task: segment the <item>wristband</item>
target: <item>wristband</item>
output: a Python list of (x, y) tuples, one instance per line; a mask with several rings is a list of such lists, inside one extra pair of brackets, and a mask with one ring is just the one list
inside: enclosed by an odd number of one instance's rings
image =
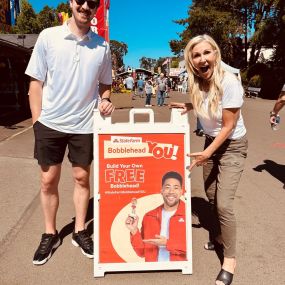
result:
[(102, 100), (100, 101), (104, 101), (105, 100), (111, 103), (111, 102), (110, 98), (105, 97), (100, 99)]
[(277, 115), (275, 112), (271, 111), (270, 113), (270, 117), (274, 117), (272, 116), (276, 117)]

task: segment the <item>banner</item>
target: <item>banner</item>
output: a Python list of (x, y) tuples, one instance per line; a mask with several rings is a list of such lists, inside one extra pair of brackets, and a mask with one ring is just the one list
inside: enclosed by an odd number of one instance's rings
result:
[(10, 5), (10, 1), (8, 0), (0, 0), (0, 30), (5, 31), (9, 31), (11, 27), (11, 16)]
[[(129, 215), (136, 214), (139, 219), (139, 228), (141, 228), (141, 223), (145, 214), (163, 204), (163, 199), (161, 193), (163, 174), (174, 171), (184, 176), (185, 167), (184, 162), (184, 134), (134, 134), (120, 136), (114, 135), (99, 135), (99, 141), (100, 155), (99, 159), (100, 169), (99, 181), (100, 195), (100, 227), (99, 231), (102, 238), (100, 244), (100, 248), (99, 263), (106, 263), (129, 262), (144, 262), (146, 258), (138, 256), (132, 246), (130, 239), (130, 232), (126, 226), (125, 222)], [(184, 240), (186, 240), (185, 229), (184, 230)], [(182, 247), (186, 248), (185, 241)], [(185, 227), (185, 220), (183, 224)]]
[(92, 30), (98, 34), (103, 37), (109, 42), (109, 14), (110, 0), (101, 0), (99, 8), (97, 10), (96, 14), (92, 20), (91, 21), (91, 26)]

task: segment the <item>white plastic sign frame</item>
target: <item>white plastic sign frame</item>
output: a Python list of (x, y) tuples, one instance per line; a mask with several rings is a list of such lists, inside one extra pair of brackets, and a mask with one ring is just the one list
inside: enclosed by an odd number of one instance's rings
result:
[[(186, 229), (186, 260), (181, 261), (151, 262), (116, 262), (100, 261), (100, 242), (105, 241), (100, 230), (100, 206), (103, 204), (99, 180), (104, 178), (104, 173), (102, 174), (102, 169), (100, 163), (100, 153), (104, 152), (102, 142), (100, 145), (100, 136), (111, 135), (122, 137), (127, 135), (136, 136), (146, 134), (150, 134), (151, 136), (172, 135), (176, 137), (182, 136), (182, 142), (185, 153), (190, 153), (190, 127), (187, 115), (181, 115), (181, 110), (177, 109), (172, 109), (170, 122), (154, 122), (154, 114), (152, 109), (131, 109), (129, 115), (129, 122), (117, 123), (112, 123), (111, 117), (102, 117), (97, 109), (94, 113), (94, 277), (103, 277), (106, 272), (148, 271), (169, 270), (181, 270), (183, 274), (192, 274), (193, 267), (192, 258), (192, 232), (191, 209), (191, 188), (189, 171), (186, 169), (190, 164), (190, 158), (185, 155), (182, 159), (184, 159), (183, 166), (184, 186), (185, 190), (184, 194)], [(150, 117), (148, 122), (135, 122), (135, 114), (146, 114)], [(109, 199), (114, 199), (119, 196), (113, 196)]]

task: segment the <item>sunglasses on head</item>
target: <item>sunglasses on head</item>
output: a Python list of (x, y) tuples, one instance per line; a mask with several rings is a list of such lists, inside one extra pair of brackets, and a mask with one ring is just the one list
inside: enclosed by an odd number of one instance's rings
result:
[(99, 1), (93, 1), (79, 0), (75, 0), (78, 5), (83, 5), (86, 1), (87, 3), (87, 4), (90, 9), (94, 9), (99, 6)]

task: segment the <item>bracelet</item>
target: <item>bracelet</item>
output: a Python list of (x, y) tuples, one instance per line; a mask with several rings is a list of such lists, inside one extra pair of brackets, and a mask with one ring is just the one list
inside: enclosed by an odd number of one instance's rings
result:
[(101, 98), (101, 101), (104, 101), (105, 100), (111, 103), (111, 101), (109, 97), (108, 97)]
[(274, 117), (272, 116), (276, 117), (278, 115), (273, 111), (270, 112), (270, 117)]

